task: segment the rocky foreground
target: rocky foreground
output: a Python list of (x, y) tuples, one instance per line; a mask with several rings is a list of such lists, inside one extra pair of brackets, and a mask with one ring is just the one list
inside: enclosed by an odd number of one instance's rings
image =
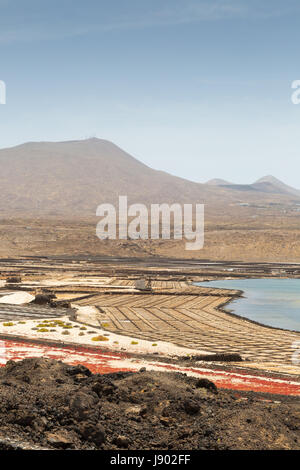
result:
[(251, 393), (241, 393), (218, 390), (212, 382), (196, 379), (180, 374), (149, 372), (142, 370), (138, 373), (119, 373), (104, 375), (93, 374), (83, 366), (72, 366), (53, 360), (38, 358), (16, 362), (10, 361), (0, 371), (0, 449), (19, 448), (82, 449), (217, 449), (300, 449), (300, 402), (298, 398), (274, 397), (264, 397)]

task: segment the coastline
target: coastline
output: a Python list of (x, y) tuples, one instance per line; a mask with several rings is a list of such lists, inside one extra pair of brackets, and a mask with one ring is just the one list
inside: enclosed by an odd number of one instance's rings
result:
[[(240, 319), (245, 320), (254, 324), (267, 328), (284, 331), (285, 332), (300, 333), (300, 330), (295, 330), (287, 328), (278, 327), (270, 325), (251, 319), (248, 317), (240, 315), (226, 308), (230, 303), (237, 299), (247, 298), (245, 295), (245, 291), (240, 290), (238, 294), (233, 295), (232, 298), (227, 301), (222, 305), (216, 308), (226, 314), (227, 314)], [(256, 278), (250, 277), (246, 278), (241, 276), (240, 280), (253, 279), (274, 279), (267, 277)], [(282, 277), (276, 279), (296, 279), (293, 277)], [(206, 281), (204, 282), (214, 282), (215, 279)], [(199, 285), (199, 287), (206, 287), (198, 283), (195, 285)], [(233, 292), (236, 292), (236, 289), (232, 289)], [(238, 281), (238, 278), (233, 279)], [(218, 286), (213, 288), (218, 289)], [(219, 281), (222, 282), (222, 280)], [(230, 279), (225, 279), (228, 280)]]
[[(117, 335), (125, 341), (126, 345), (115, 345), (113, 341), (94, 344), (89, 338), (81, 343), (79, 337), (76, 341), (76, 347), (82, 347), (92, 351), (105, 351), (110, 354), (119, 353), (156, 361), (161, 357), (165, 363), (183, 363), (189, 355), (214, 354), (221, 355), (233, 353), (240, 354), (244, 361), (240, 363), (230, 363), (231, 368), (246, 368), (253, 373), (299, 375), (300, 368), (291, 362), (293, 342), (300, 341), (300, 332), (272, 327), (241, 316), (229, 311), (230, 301), (244, 296), (243, 290), (221, 289), (195, 286), (195, 282), (229, 277), (222, 265), (222, 271), (207, 274), (201, 266), (191, 272), (191, 266), (166, 267), (162, 261), (146, 266), (141, 266), (135, 261), (134, 265), (118, 264), (118, 260), (111, 260), (109, 265), (93, 258), (83, 263), (79, 260), (52, 259), (48, 257), (37, 260), (11, 260), (2, 262), (3, 270), (7, 270), (10, 276), (23, 270), (24, 274), (21, 283), (11, 286), (12, 291), (42, 292), (53, 293), (58, 297), (54, 301), (57, 314), (60, 310), (69, 316), (67, 321), (78, 323), (77, 327), (85, 326), (89, 329), (94, 329), (97, 335)], [(25, 341), (29, 343), (64, 348), (73, 347), (74, 343), (59, 335), (46, 337), (47, 333), (17, 331), (17, 335), (2, 328), (1, 340)], [(135, 281), (149, 276), (150, 270), (152, 290), (148, 292), (135, 289)], [(68, 303), (77, 309), (90, 306), (83, 318), (75, 318), (74, 314), (63, 309), (63, 303)], [(215, 369), (219, 367), (225, 371), (229, 364), (222, 361), (213, 365)], [(46, 307), (35, 306), (34, 310), (43, 312), (43, 318), (47, 318)], [(188, 360), (187, 367), (195, 367), (197, 361)], [(16, 309), (12, 308), (7, 314), (13, 316)], [(149, 345), (146, 349), (139, 350), (144, 343)], [(167, 350), (159, 347), (160, 343), (167, 345)], [(7, 286), (3, 285), (2, 290), (7, 295)], [(28, 306), (23, 310), (26, 317), (28, 310)], [(239, 279), (245, 279), (246, 275), (239, 275)], [(95, 314), (91, 315), (91, 306)], [(200, 363), (207, 365), (207, 360)], [(248, 278), (255, 277), (248, 274)]]

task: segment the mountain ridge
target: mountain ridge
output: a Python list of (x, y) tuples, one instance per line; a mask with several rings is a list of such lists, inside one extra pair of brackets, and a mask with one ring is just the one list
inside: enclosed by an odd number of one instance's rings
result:
[(51, 215), (68, 214), (82, 217), (95, 215), (97, 206), (102, 203), (118, 204), (118, 195), (128, 195), (128, 202), (149, 204), (160, 203), (204, 203), (210, 208), (229, 206), (245, 200), (254, 203), (263, 199), (274, 201), (280, 200), (287, 202), (297, 195), (286, 191), (281, 186), (281, 191), (269, 182), (256, 182), (256, 186), (227, 184), (222, 186), (193, 182), (166, 172), (153, 169), (123, 150), (115, 144), (105, 139), (89, 138), (91, 139), (54, 142), (29, 142), (13, 147), (0, 150), (0, 161), (1, 165), (0, 180), (1, 195), (0, 202), (0, 209), (2, 213), (10, 214)]
[(257, 180), (253, 183), (247, 184), (242, 184), (230, 183), (225, 180), (217, 178), (204, 183), (208, 185), (229, 187), (232, 189), (240, 189), (245, 190), (248, 188), (249, 190), (256, 189), (262, 192), (272, 192), (292, 194), (300, 197), (300, 190), (286, 184), (282, 181), (275, 177), (271, 175), (267, 175)]

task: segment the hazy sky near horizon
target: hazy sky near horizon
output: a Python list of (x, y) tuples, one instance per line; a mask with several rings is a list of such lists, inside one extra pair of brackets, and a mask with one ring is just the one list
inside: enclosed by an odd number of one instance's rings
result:
[(13, 146), (28, 141), (81, 139), (95, 136), (112, 141), (148, 165), (199, 182), (214, 178), (223, 178), (234, 182), (249, 183), (267, 174), (271, 174), (299, 188), (300, 159), (299, 144), (300, 120), (300, 106), (291, 103), (291, 83), (300, 78), (299, 46), (300, 30), (300, 2), (296, 0), (88, 0), (0, 0), (0, 77), (7, 85), (7, 105), (0, 105), (0, 147)]

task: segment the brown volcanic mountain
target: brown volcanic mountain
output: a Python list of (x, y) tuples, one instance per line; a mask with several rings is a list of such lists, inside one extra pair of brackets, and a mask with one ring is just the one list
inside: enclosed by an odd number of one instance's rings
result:
[(284, 183), (278, 179), (270, 175), (261, 178), (252, 184), (236, 184), (228, 182), (222, 179), (214, 179), (207, 182), (206, 185), (221, 187), (238, 191), (257, 191), (263, 193), (281, 194), (297, 196), (299, 199), (300, 195), (300, 190), (294, 188)]
[(270, 175), (269, 175), (260, 179), (253, 184), (258, 185), (272, 185), (272, 186), (277, 188), (278, 192), (280, 191), (283, 193), (287, 193), (292, 194), (298, 197), (300, 197), (300, 190), (294, 188), (288, 185), (287, 185), (278, 179)]
[(116, 203), (119, 195), (128, 195), (129, 202), (158, 203), (205, 203), (211, 206), (222, 206), (246, 200), (251, 202), (260, 201), (266, 197), (271, 201), (281, 200), (288, 202), (291, 198), (295, 199), (296, 195), (282, 191), (279, 195), (276, 189), (267, 192), (257, 184), (255, 188), (234, 188), (230, 185), (222, 187), (191, 182), (160, 171), (153, 170), (128, 154), (112, 143), (104, 140), (96, 139), (90, 139), (81, 141), (28, 143), (12, 148), (0, 150), (1, 171), (0, 176), (1, 197), (0, 206), (1, 212), (6, 214), (43, 215), (50, 214), (54, 215), (65, 214), (84, 217), (94, 215), (98, 205), (103, 202)]

